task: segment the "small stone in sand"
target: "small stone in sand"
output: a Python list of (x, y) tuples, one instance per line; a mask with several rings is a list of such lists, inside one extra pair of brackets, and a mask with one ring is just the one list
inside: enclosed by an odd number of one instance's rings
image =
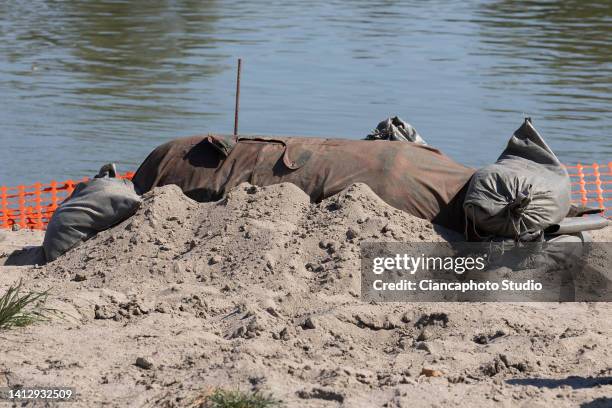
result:
[(87, 276), (83, 274), (77, 273), (76, 273), (73, 279), (73, 281), (77, 282), (81, 282), (86, 280), (87, 278)]
[(352, 240), (356, 238), (358, 235), (357, 231), (354, 229), (350, 227), (349, 227), (346, 233), (346, 236), (348, 240)]
[(422, 368), (420, 375), (424, 375), (426, 377), (442, 377), (443, 375), (443, 373), (439, 370), (427, 368)]
[(147, 370), (151, 369), (153, 367), (153, 363), (143, 357), (138, 357), (136, 360), (135, 365), (140, 368)]
[(309, 317), (303, 322), (302, 327), (304, 329), (315, 329), (316, 327), (316, 326), (312, 318), (310, 317)]

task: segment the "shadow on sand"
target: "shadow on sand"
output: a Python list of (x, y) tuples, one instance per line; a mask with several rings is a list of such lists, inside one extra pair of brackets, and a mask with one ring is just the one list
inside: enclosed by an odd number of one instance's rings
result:
[(589, 388), (606, 385), (612, 385), (612, 377), (591, 377), (569, 376), (569, 377), (562, 379), (533, 378), (519, 379), (510, 379), (506, 381), (509, 385), (530, 386), (534, 386), (540, 388), (557, 388), (563, 386), (569, 386), (574, 389), (580, 389)]
[(25, 248), (13, 251), (8, 257), (4, 263), (4, 266), (17, 266), (42, 265), (46, 263), (46, 261), (42, 246), (33, 246), (29, 247), (25, 247)]
[(601, 398), (597, 398), (592, 401), (580, 404), (580, 408), (607, 408), (612, 407), (612, 398), (604, 397), (599, 397)]

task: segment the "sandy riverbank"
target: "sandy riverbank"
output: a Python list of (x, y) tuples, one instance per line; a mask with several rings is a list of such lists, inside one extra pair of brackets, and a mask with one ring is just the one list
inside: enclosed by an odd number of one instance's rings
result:
[[(243, 185), (232, 191), (223, 203), (197, 203), (188, 199), (172, 185), (148, 193), (138, 214), (45, 266), (0, 266), (0, 293), (21, 278), (30, 290), (52, 289), (50, 303), (67, 317), (0, 333), (0, 384), (75, 386), (80, 397), (75, 406), (191, 406), (210, 386), (270, 392), (291, 407), (331, 407), (510, 406), (603, 407), (612, 404), (612, 303), (466, 303), (369, 304), (359, 301), (359, 244), (360, 240), (439, 241), (457, 238), (453, 233), (436, 229), (429, 223), (389, 207), (364, 185), (357, 185), (315, 206), (302, 191), (289, 183), (262, 188)], [(16, 249), (41, 243), (42, 233), (20, 231), (0, 233), (0, 264)], [(612, 241), (612, 227), (594, 234), (596, 241)], [(427, 378), (419, 375), (424, 367), (441, 371), (443, 376)], [(139, 356), (153, 364), (147, 369), (134, 365)]]

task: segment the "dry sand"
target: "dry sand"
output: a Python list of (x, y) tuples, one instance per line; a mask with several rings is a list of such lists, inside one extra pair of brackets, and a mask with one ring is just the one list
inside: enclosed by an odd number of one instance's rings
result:
[[(368, 187), (359, 184), (319, 204), (311, 204), (305, 194), (291, 183), (262, 188), (241, 184), (219, 203), (197, 203), (184, 196), (174, 185), (148, 192), (140, 210), (131, 218), (85, 243), (46, 266), (1, 266), (0, 293), (21, 278), (28, 290), (52, 290), (50, 305), (62, 311), (66, 317), (0, 333), (0, 385), (48, 385), (76, 387), (79, 400), (70, 406), (117, 406), (182, 407), (194, 405), (211, 387), (265, 391), (283, 400), (290, 407), (445, 407), (449, 406), (612, 407), (611, 303), (411, 303), (369, 304), (359, 301), (359, 241), (438, 241), (461, 238), (385, 205)], [(41, 243), (41, 233), (7, 231), (0, 240), (0, 264), (15, 248)], [(441, 377), (421, 377), (423, 367), (441, 371)], [(611, 240), (611, 228), (596, 234), (598, 240)], [(152, 364), (147, 369), (134, 364), (139, 356)]]

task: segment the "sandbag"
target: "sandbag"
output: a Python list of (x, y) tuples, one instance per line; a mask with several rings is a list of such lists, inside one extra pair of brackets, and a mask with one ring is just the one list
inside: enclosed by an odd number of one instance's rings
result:
[(155, 187), (170, 184), (177, 184), (186, 195), (197, 201), (212, 201), (221, 199), (227, 191), (243, 182), (264, 186), (286, 182), (295, 184), (310, 196), (312, 202), (318, 202), (340, 192), (354, 183), (365, 183), (386, 203), (405, 212), (457, 231), (463, 231), (463, 195), (474, 170), (455, 162), (435, 148), (415, 143), (397, 143), (380, 140), (357, 140), (290, 137), (236, 137), (230, 150), (218, 149), (219, 140), (228, 140), (221, 136), (208, 135), (174, 140), (155, 149), (140, 166), (133, 179), (138, 192), (144, 193)]
[(55, 259), (78, 244), (90, 238), (99, 232), (109, 228), (131, 216), (139, 206), (141, 201), (130, 180), (115, 178), (115, 172), (114, 165), (104, 165), (96, 177), (88, 181), (79, 183), (69, 198), (62, 202), (53, 215), (47, 227), (43, 243), (43, 248), (46, 260), (49, 262)]
[(385, 119), (380, 122), (372, 132), (366, 136), (365, 140), (378, 140), (401, 141), (405, 141), (417, 143), (425, 145), (427, 144), (414, 127), (400, 118), (396, 116)]
[(523, 124), (514, 134), (496, 163), (477, 170), (470, 182), (463, 205), (466, 215), (475, 227), (477, 234), (481, 234), (519, 239), (526, 236), (533, 237), (541, 234), (544, 229), (559, 222), (567, 215), (570, 208), (570, 198), (571, 188), (568, 173), (532, 125), (530, 119), (526, 119)]

